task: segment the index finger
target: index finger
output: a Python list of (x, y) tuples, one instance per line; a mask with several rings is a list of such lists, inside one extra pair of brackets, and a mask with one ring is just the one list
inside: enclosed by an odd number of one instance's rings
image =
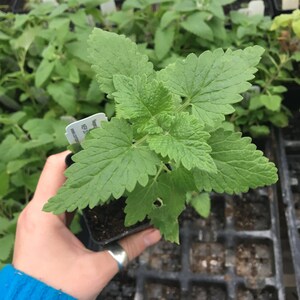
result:
[(50, 213), (47, 213), (42, 210), (44, 205), (51, 197), (55, 196), (60, 187), (62, 186), (66, 179), (64, 175), (64, 172), (67, 167), (65, 161), (66, 156), (71, 152), (69, 151), (65, 151), (48, 157), (39, 179), (35, 193), (29, 205), (32, 212), (37, 216), (41, 216), (45, 219), (49, 220), (53, 219), (61, 219), (65, 224), (65, 214), (58, 216), (54, 215)]

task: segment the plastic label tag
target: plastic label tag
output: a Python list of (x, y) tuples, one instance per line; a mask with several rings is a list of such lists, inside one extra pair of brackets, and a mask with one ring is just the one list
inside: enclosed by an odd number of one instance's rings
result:
[(83, 119), (74, 122), (68, 125), (65, 130), (66, 130), (65, 135), (67, 139), (70, 144), (79, 143), (84, 140), (84, 139), (86, 135), (89, 131), (90, 130), (94, 128), (101, 127), (101, 122), (103, 121), (107, 121), (107, 116), (103, 113), (98, 113)]

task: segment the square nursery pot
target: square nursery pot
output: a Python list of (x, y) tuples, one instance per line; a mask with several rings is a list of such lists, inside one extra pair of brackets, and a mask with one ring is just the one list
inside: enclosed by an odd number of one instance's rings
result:
[[(129, 227), (125, 227), (124, 223), (125, 217), (124, 211), (126, 198), (122, 197), (121, 198), (110, 202), (106, 204), (101, 206), (97, 206), (91, 209), (87, 207), (83, 211), (83, 217), (84, 225), (83, 223), (84, 232), (87, 233), (88, 237), (84, 237), (85, 243), (88, 248), (92, 250), (97, 251), (102, 250), (104, 246), (110, 243), (121, 239), (131, 234), (136, 233), (143, 230), (152, 227), (148, 221), (141, 222)], [(69, 153), (65, 160), (67, 166), (70, 166), (73, 162), (72, 157), (73, 153)]]
[(102, 206), (97, 206), (92, 209), (88, 208), (83, 210), (83, 216), (87, 229), (89, 236), (89, 241), (88, 248), (95, 251), (101, 250), (106, 245), (110, 243), (121, 239), (131, 234), (136, 233), (147, 228), (151, 227), (149, 221), (141, 222), (129, 227), (124, 226), (125, 215), (124, 211), (126, 198), (120, 198)]

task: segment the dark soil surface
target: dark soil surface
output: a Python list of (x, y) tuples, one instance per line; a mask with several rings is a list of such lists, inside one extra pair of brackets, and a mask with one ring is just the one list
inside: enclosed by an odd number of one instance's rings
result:
[(134, 299), (135, 292), (136, 288), (135, 280), (131, 278), (129, 278), (125, 276), (118, 276), (118, 278), (115, 278), (102, 292), (98, 297), (97, 300), (130, 300)]
[(209, 300), (226, 300), (226, 293), (225, 288), (219, 287), (216, 285), (208, 285), (198, 286), (194, 285), (191, 289), (190, 298), (192, 300), (204, 300), (202, 299)]
[(237, 245), (236, 252), (236, 271), (237, 275), (242, 276), (249, 279), (250, 285), (252, 281), (255, 283), (261, 278), (271, 277), (274, 272), (274, 260), (272, 254), (272, 247), (266, 244), (258, 243), (252, 242), (254, 243), (241, 243)]
[(145, 296), (144, 300), (180, 300), (180, 288), (175, 285), (169, 284), (170, 285), (165, 284), (148, 282), (145, 285)]
[(224, 199), (219, 196), (214, 196), (211, 200), (211, 210), (210, 214), (208, 218), (201, 218), (196, 212), (193, 208), (189, 207), (182, 213), (179, 219), (181, 226), (186, 225), (191, 226), (198, 229), (208, 229), (214, 231), (224, 229), (225, 223), (225, 218), (224, 209), (225, 211), (224, 203)]
[(246, 194), (241, 197), (236, 196), (233, 203), (234, 207), (234, 211), (235, 227), (238, 230), (265, 230), (270, 228), (270, 213), (268, 199), (266, 196), (262, 196), (254, 198), (252, 194)]
[(181, 249), (179, 245), (173, 244), (162, 240), (162, 241), (145, 252), (140, 256), (139, 260), (141, 264), (146, 264), (147, 268), (165, 271), (177, 272), (181, 270), (181, 252), (180, 254)]
[(190, 254), (190, 264), (192, 271), (196, 273), (213, 274), (224, 274), (225, 270), (225, 250), (224, 245), (217, 243), (208, 243), (194, 242), (191, 247)]
[(109, 241), (112, 239), (120, 238), (126, 235), (133, 230), (138, 231), (138, 228), (144, 228), (147, 226), (148, 222), (139, 223), (133, 226), (127, 227), (124, 226), (125, 215), (124, 210), (125, 204), (125, 200), (126, 199), (123, 198), (113, 201), (106, 205), (96, 207), (92, 209), (87, 208), (84, 211), (87, 221), (89, 224), (93, 239), (99, 242)]
[(138, 262), (136, 258), (133, 262), (131, 262), (127, 269), (123, 271), (118, 273), (109, 284), (105, 287), (101, 293), (97, 298), (97, 300), (133, 300), (135, 295), (136, 289), (136, 281), (134, 278), (134, 274), (138, 266)]
[(273, 289), (264, 289), (260, 291), (258, 291), (248, 290), (243, 288), (239, 288), (237, 292), (237, 300), (277, 300), (278, 298), (276, 295), (276, 291)]

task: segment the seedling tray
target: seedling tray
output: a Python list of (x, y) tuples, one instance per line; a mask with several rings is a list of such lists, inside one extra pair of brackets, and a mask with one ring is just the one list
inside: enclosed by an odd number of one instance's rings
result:
[(286, 130), (277, 130), (277, 136), (278, 144), (277, 148), (278, 154), (278, 161), (280, 173), (281, 190), (287, 226), (290, 245), (294, 268), (296, 285), (298, 296), (300, 299), (300, 124), (299, 113), (296, 114), (292, 123)]
[(239, 196), (226, 196), (212, 195), (212, 213), (208, 219), (203, 219), (197, 216), (192, 209), (186, 210), (181, 217), (180, 224), (180, 245), (162, 241), (145, 252), (124, 271), (118, 274), (99, 296), (98, 299), (133, 299), (137, 300), (172, 299), (199, 299), (204, 300), (208, 299), (229, 300), (234, 299), (247, 300), (258, 299), (263, 300), (272, 299), (281, 300), (285, 299), (285, 293), (282, 276), (282, 259), (280, 243), (276, 187), (272, 186), (267, 188), (255, 190)]

